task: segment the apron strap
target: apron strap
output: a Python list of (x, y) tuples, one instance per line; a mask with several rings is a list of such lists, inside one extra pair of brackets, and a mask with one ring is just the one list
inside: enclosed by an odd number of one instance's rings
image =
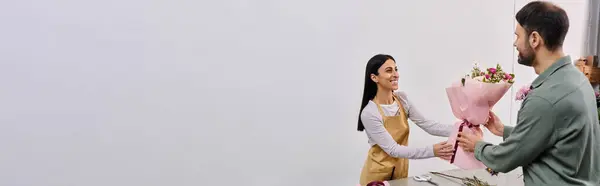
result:
[(401, 104), (399, 97), (398, 98), (395, 94), (394, 97), (396, 98), (397, 102), (397, 103), (399, 106), (398, 110), (395, 115), (397, 115), (401, 113), (404, 113), (405, 111), (404, 106), (405, 105)]
[[(399, 107), (397, 111), (396, 111), (394, 115), (398, 115), (402, 111), (404, 111), (403, 105), (400, 103), (399, 98), (395, 95), (393, 95), (394, 102), (396, 102), (397, 103)], [(380, 104), (375, 101), (373, 101), (377, 106), (380, 113), (382, 117), (385, 117), (385, 115), (382, 108), (381, 108)]]

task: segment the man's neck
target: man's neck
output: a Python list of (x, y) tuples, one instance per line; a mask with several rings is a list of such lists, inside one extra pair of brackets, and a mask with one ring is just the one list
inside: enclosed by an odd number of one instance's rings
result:
[(557, 49), (557, 50), (553, 52), (547, 51), (542, 52), (537, 56), (533, 66), (537, 75), (541, 74), (561, 58), (565, 56), (565, 55), (562, 50), (563, 49)]
[(393, 92), (389, 90), (385, 90), (379, 89), (381, 91), (378, 91), (376, 95), (374, 100), (376, 103), (383, 104), (392, 104), (393, 102)]

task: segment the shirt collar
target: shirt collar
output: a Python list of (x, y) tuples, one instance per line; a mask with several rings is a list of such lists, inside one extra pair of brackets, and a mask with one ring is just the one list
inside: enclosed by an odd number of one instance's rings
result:
[(555, 72), (565, 66), (569, 64), (571, 64), (571, 60), (570, 56), (565, 56), (559, 59), (547, 69), (540, 74), (533, 82), (531, 88), (536, 88), (538, 87)]

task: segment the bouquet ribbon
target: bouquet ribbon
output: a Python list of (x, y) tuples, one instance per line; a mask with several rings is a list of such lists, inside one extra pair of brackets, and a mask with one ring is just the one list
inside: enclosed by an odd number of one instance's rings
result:
[[(459, 133), (463, 131), (463, 127), (467, 127), (471, 129), (471, 128), (478, 127), (479, 127), (479, 125), (475, 125), (471, 123), (466, 120), (463, 120), (459, 127), (458, 131)], [(456, 156), (456, 153), (458, 149), (458, 145), (455, 144), (458, 144), (458, 137), (455, 141), (454, 149), (453, 152), (454, 152), (451, 158), (450, 163), (454, 163), (454, 160)]]

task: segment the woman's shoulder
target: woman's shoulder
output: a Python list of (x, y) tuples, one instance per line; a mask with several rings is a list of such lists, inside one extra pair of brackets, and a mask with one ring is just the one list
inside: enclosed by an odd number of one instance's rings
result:
[(372, 101), (369, 101), (368, 103), (362, 111), (361, 114), (361, 118), (365, 118), (376, 117), (380, 115), (376, 104)]
[(412, 106), (411, 107), (411, 103), (408, 99), (408, 97), (406, 93), (407, 92), (401, 91), (395, 91), (394, 93), (398, 98), (400, 102), (404, 108), (408, 115), (410, 111)]
[(400, 90), (396, 91), (395, 90), (394, 95), (395, 95), (403, 101), (406, 102), (407, 100), (407, 96), (406, 92), (402, 91), (398, 91)]
[(361, 114), (367, 114), (375, 112), (373, 111), (378, 111), (377, 105), (372, 101), (369, 101), (362, 111)]

